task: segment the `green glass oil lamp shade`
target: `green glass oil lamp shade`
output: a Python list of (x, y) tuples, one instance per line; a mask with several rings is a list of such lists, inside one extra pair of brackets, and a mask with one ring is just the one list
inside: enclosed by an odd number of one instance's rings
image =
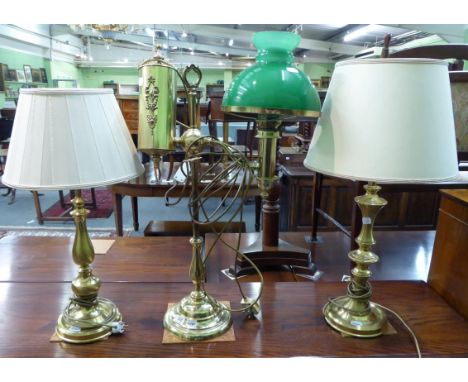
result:
[(255, 65), (242, 71), (233, 81), (229, 89), (225, 94), (222, 105), (222, 110), (226, 112), (257, 114), (267, 114), (305, 116), (315, 117), (319, 116), (321, 104), (316, 90), (307, 76), (294, 65), (293, 51), (298, 45), (301, 37), (291, 32), (258, 32), (253, 36), (253, 41), (258, 51)]

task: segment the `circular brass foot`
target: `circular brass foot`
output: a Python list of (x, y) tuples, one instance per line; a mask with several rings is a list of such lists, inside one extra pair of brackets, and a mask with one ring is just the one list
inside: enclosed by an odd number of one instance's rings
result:
[(77, 303), (71, 303), (60, 316), (57, 323), (56, 332), (59, 338), (66, 342), (73, 343), (87, 343), (97, 341), (106, 337), (112, 334), (112, 329), (111, 324), (122, 320), (122, 316), (118, 309), (112, 301), (103, 298), (99, 298), (96, 304), (90, 307), (81, 306)]
[(180, 302), (169, 308), (164, 317), (164, 327), (179, 337), (186, 340), (195, 341), (205, 340), (222, 334), (228, 330), (232, 323), (231, 314), (223, 304), (218, 302), (213, 298), (201, 291), (194, 291), (180, 301)]
[(380, 336), (387, 320), (385, 313), (382, 309), (371, 302), (367, 307), (363, 306), (362, 301), (351, 298), (347, 296), (343, 296), (335, 299), (324, 306), (323, 311), (324, 316), (327, 323), (336, 330), (350, 336), (365, 338), (370, 338)]

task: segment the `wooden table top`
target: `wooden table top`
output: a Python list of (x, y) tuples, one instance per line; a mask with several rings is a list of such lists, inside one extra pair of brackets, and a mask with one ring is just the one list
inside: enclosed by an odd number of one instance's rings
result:
[[(49, 342), (58, 316), (66, 304), (71, 292), (69, 283), (0, 283), (0, 357), (280, 357), (313, 356), (374, 357), (397, 356), (412, 357), (416, 355), (412, 338), (394, 317), (388, 317), (398, 333), (373, 339), (344, 338), (326, 324), (320, 312), (328, 298), (343, 294), (345, 286), (341, 283), (274, 283), (266, 285), (262, 302), (262, 317), (258, 320), (248, 320), (243, 313), (234, 313), (234, 328), (236, 341), (219, 343), (162, 344), (163, 328), (163, 316), (169, 302), (177, 301), (191, 290), (191, 285), (172, 283), (103, 283), (101, 295), (114, 301), (121, 311), (128, 326), (126, 333), (120, 336), (112, 336), (107, 340), (91, 344), (79, 345)], [(468, 323), (423, 282), (374, 282), (374, 300), (397, 311), (413, 329), (419, 340), (423, 356), (468, 356)], [(217, 299), (231, 301), (232, 306), (238, 306), (240, 297), (235, 286), (219, 288), (219, 284), (212, 284), (209, 289)], [(253, 296), (259, 284), (249, 283), (245, 285), (247, 293)]]
[[(96, 255), (93, 267), (97, 276), (104, 282), (128, 281), (133, 282), (174, 282), (190, 283), (188, 272), (191, 256), (191, 248), (188, 237), (179, 237), (175, 240), (170, 237), (115, 237), (115, 242), (105, 255)], [(0, 240), (0, 282), (55, 282), (70, 281), (77, 275), (77, 267), (72, 260), (73, 238), (57, 237), (26, 237), (6, 236)], [(377, 231), (375, 235), (377, 242), (373, 250), (380, 256), (380, 261), (372, 267), (372, 280), (426, 280), (430, 255), (432, 248), (434, 232), (381, 232)], [(339, 232), (320, 232), (318, 243), (309, 244), (305, 242), (306, 232), (280, 233), (280, 237), (298, 246), (311, 250), (313, 259), (320, 271), (324, 272), (319, 281), (340, 281), (342, 274), (349, 274), (350, 263), (347, 257), (349, 238)], [(218, 244), (207, 263), (207, 282), (232, 282), (219, 271), (234, 265), (234, 252)], [(264, 277), (270, 281), (309, 281), (305, 278), (294, 277), (288, 272), (265, 272)], [(241, 249), (260, 239), (260, 233), (246, 233), (242, 235)], [(222, 238), (232, 245), (236, 244), (237, 234), (224, 234)], [(416, 259), (407, 253), (419, 254), (423, 266), (414, 267)], [(206, 247), (210, 247), (215, 237), (213, 234), (206, 234)], [(258, 281), (255, 276), (240, 279), (244, 281)]]
[[(128, 281), (133, 282), (174, 282), (190, 283), (188, 272), (191, 256), (191, 248), (188, 237), (179, 237), (175, 240), (170, 237), (115, 237), (115, 242), (105, 255), (96, 255), (93, 267), (97, 276), (104, 282)], [(0, 240), (0, 282), (55, 282), (70, 281), (77, 275), (77, 267), (72, 260), (73, 238), (57, 237), (26, 237), (6, 236)], [(426, 280), (428, 263), (427, 259), (431, 253), (434, 233), (412, 231), (414, 232), (375, 232), (377, 243), (374, 248), (381, 261), (372, 267), (372, 280)], [(350, 263), (347, 257), (348, 238), (340, 232), (320, 232), (320, 243), (307, 244), (305, 240), (307, 233), (303, 232), (280, 233), (280, 237), (298, 246), (311, 250), (313, 259), (319, 269), (324, 272), (319, 281), (340, 281), (342, 274), (349, 274)], [(218, 244), (207, 263), (207, 282), (232, 282), (219, 271), (234, 265), (234, 252)], [(294, 277), (288, 272), (265, 272), (264, 277), (270, 281), (309, 281), (305, 278)], [(260, 239), (260, 233), (247, 233), (242, 235), (241, 249)], [(407, 253), (422, 253), (422, 261), (426, 266), (414, 267), (415, 258)], [(222, 238), (232, 245), (236, 244), (237, 234), (224, 234)], [(211, 234), (206, 234), (206, 247), (211, 246), (215, 236)], [(256, 276), (240, 279), (244, 281), (257, 281)], [(422, 244), (422, 238), (428, 242)]]
[[(151, 181), (154, 177), (154, 173), (151, 172), (151, 168), (147, 165), (145, 167), (145, 172), (141, 175), (127, 182), (123, 182), (111, 185), (109, 188), (112, 192), (127, 195), (134, 196), (163, 197), (169, 188), (174, 187), (173, 191), (171, 192), (170, 197), (177, 198), (181, 193), (184, 187), (183, 183), (173, 184), (173, 179), (177, 172), (180, 166), (180, 162), (174, 162), (174, 166), (170, 177), (169, 178), (170, 162), (161, 162), (160, 166), (162, 183), (151, 183)], [(253, 179), (248, 194), (250, 196), (256, 196), (259, 192), (256, 179)], [(224, 189), (221, 190), (212, 196), (222, 196), (227, 191)], [(191, 191), (191, 187), (186, 187), (184, 194), (184, 196), (189, 196)], [(202, 183), (199, 188), (202, 189), (207, 185)], [(230, 192), (234, 195), (236, 188)], [(239, 176), (239, 184), (243, 177)]]
[[(97, 276), (104, 282), (128, 281), (133, 282), (178, 282), (191, 283), (188, 272), (191, 259), (191, 246), (189, 242), (190, 237), (180, 237), (176, 239), (168, 237), (115, 237), (115, 242), (106, 254), (96, 255), (93, 267)], [(72, 259), (73, 238), (55, 237), (12, 237), (6, 236), (0, 240), (0, 282), (6, 281), (21, 282), (53, 282), (70, 281), (77, 276), (77, 268)]]

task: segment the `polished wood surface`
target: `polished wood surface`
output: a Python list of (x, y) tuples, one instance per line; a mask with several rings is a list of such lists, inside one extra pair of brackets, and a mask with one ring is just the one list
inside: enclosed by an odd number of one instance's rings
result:
[(468, 189), (463, 190), (443, 190), (432, 260), (428, 280), (429, 285), (442, 296), (460, 313), (468, 320)]
[[(114, 244), (106, 254), (96, 255), (93, 267), (97, 276), (104, 282), (128, 281), (133, 282), (178, 282), (191, 283), (188, 273), (192, 250), (189, 241), (189, 237), (176, 239), (165, 237), (154, 238), (148, 237), (133, 237), (121, 238), (117, 237)], [(72, 260), (73, 238), (55, 237), (12, 237), (8, 236), (0, 239), (0, 282), (55, 282), (70, 281), (77, 276), (77, 267)]]
[(139, 111), (138, 106), (138, 96), (117, 96), (118, 103), (126, 123), (129, 130), (131, 134), (138, 134), (138, 115)]
[[(140, 282), (176, 282), (191, 283), (188, 273), (191, 256), (191, 248), (188, 237), (128, 237), (122, 238), (118, 236), (107, 254), (96, 256), (93, 268), (103, 282), (125, 281)], [(26, 237), (6, 236), (0, 240), (0, 282), (53, 282), (70, 281), (77, 275), (77, 268), (72, 259), (73, 238), (59, 237)], [(410, 232), (375, 232), (377, 243), (373, 249), (380, 257), (380, 262), (372, 266), (372, 280), (426, 280), (434, 239), (434, 231), (412, 231)], [(319, 281), (340, 281), (343, 274), (349, 274), (350, 266), (347, 254), (349, 239), (340, 232), (325, 232), (320, 234), (318, 243), (306, 244), (306, 234), (299, 232), (280, 233), (280, 238), (294, 245), (310, 250), (313, 261), (323, 273)], [(207, 282), (231, 282), (220, 271), (234, 265), (234, 252), (218, 242), (207, 262)], [(265, 272), (265, 278), (270, 281), (311, 281), (306, 278), (297, 275), (288, 268), (285, 272)], [(259, 233), (244, 233), (241, 238), (241, 248), (247, 247), (261, 238)], [(232, 246), (237, 243), (237, 234), (223, 234), (223, 239)], [(210, 249), (216, 237), (212, 234), (207, 234), (205, 247)], [(257, 281), (256, 276), (240, 279)]]
[[(140, 176), (130, 181), (111, 185), (110, 189), (113, 195), (114, 213), (117, 235), (123, 237), (122, 202), (124, 196), (132, 196), (132, 208), (134, 212), (133, 221), (135, 230), (138, 230), (138, 208), (137, 197), (165, 197), (168, 190), (173, 186), (172, 182), (150, 183), (151, 175), (150, 167), (146, 165), (145, 172)], [(161, 171), (161, 179), (167, 180), (172, 178), (181, 164), (176, 162), (171, 173), (169, 162), (162, 162), (160, 167)], [(184, 188), (183, 184), (178, 184), (171, 190), (170, 198), (178, 198), (181, 194), (186, 197), (190, 196), (191, 191), (190, 187)], [(250, 188), (246, 196), (258, 196), (259, 191), (257, 186), (254, 183)], [(213, 194), (212, 196), (223, 196), (227, 190), (220, 188), (219, 192)], [(260, 213), (256, 211), (255, 220), (256, 218), (256, 226), (259, 225)], [(260, 198), (255, 198), (255, 203), (261, 203)], [(171, 208), (168, 207), (168, 214)], [(206, 185), (200, 185), (201, 188)]]
[[(193, 225), (191, 221), (156, 221), (152, 220), (148, 224), (144, 231), (144, 236), (192, 236)], [(233, 232), (246, 232), (245, 223), (235, 222), (214, 222), (209, 225), (198, 225), (199, 234), (203, 236), (207, 233), (220, 232), (232, 233)]]
[[(343, 283), (274, 283), (266, 286), (262, 300), (262, 316), (257, 320), (248, 320), (242, 312), (233, 314), (236, 341), (219, 343), (161, 344), (163, 333), (163, 317), (169, 302), (177, 301), (192, 289), (191, 285), (163, 283), (104, 283), (101, 290), (103, 295), (115, 302), (121, 311), (128, 326), (125, 334), (92, 344), (80, 345), (49, 342), (58, 316), (67, 303), (70, 293), (70, 286), (65, 283), (0, 283), (0, 325), (0, 357), (301, 357), (305, 356), (348, 357), (413, 357), (417, 354), (411, 337), (393, 316), (388, 318), (398, 333), (373, 339), (344, 338), (325, 323), (320, 310), (329, 297), (341, 295), (343, 291)], [(424, 357), (447, 356), (468, 356), (468, 323), (445, 303), (443, 299), (422, 282), (374, 282), (374, 300), (397, 311), (412, 328), (419, 339), (422, 353)], [(208, 285), (210, 292), (218, 299), (229, 300), (234, 307), (238, 307), (240, 298), (235, 286), (219, 288), (215, 285)], [(253, 297), (258, 290), (258, 284), (244, 284), (245, 291)]]
[[(384, 231), (379, 231), (374, 233), (377, 243), (372, 249), (380, 258), (379, 262), (371, 267), (372, 275), (370, 280), (426, 280), (431, 257), (435, 233), (431, 231), (408, 231), (404, 232)], [(343, 275), (349, 275), (351, 267), (347, 254), (349, 250), (349, 238), (341, 232), (326, 232), (320, 233), (318, 242), (307, 243), (308, 235), (300, 232), (280, 232), (280, 238), (296, 246), (310, 250), (312, 257), (312, 261), (323, 273), (317, 282), (328, 281), (340, 281)], [(220, 270), (229, 268), (235, 262), (235, 253), (221, 243), (217, 243), (213, 250), (207, 263), (207, 270), (211, 281), (228, 282), (228, 278), (223, 275)], [(260, 233), (247, 233), (242, 235), (240, 244), (242, 249), (260, 240)], [(293, 270), (288, 269), (284, 272), (283, 280), (310, 281), (305, 277), (301, 276)], [(237, 244), (238, 234), (223, 234), (223, 241), (232, 246)], [(216, 237), (212, 234), (206, 234), (206, 249), (213, 247), (212, 246)], [(251, 276), (240, 279), (251, 281), (259, 279), (255, 276)], [(294, 275), (285, 275), (289, 272)], [(272, 273), (278, 275), (278, 271)]]

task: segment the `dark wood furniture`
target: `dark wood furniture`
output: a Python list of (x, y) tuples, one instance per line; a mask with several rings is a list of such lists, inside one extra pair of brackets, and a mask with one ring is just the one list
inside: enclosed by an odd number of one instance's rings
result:
[[(280, 166), (282, 188), (280, 201), (282, 213), (280, 217), (280, 231), (311, 231), (311, 240), (317, 240), (317, 231), (341, 229), (350, 239), (350, 246), (354, 249), (354, 239), (359, 233), (361, 221), (361, 216), (354, 202), (354, 197), (363, 193), (363, 183), (321, 175), (309, 170), (302, 165), (294, 163)], [(440, 196), (438, 191), (443, 188), (454, 189), (468, 188), (468, 171), (463, 171), (460, 179), (452, 181), (439, 183), (409, 184), (388, 184), (382, 185), (381, 195), (389, 202), (377, 217), (375, 228), (389, 230), (411, 230), (432, 229), (436, 228)]]
[[(138, 197), (165, 197), (166, 193), (171, 186), (172, 188), (172, 183), (161, 183), (157, 184), (149, 183), (150, 175), (148, 172), (149, 167), (147, 165), (146, 170), (148, 170), (139, 177), (128, 182), (120, 183), (110, 186), (113, 195), (114, 209), (114, 213), (117, 235), (122, 236), (123, 232), (122, 207), (122, 199), (126, 196), (130, 196), (132, 201), (133, 223), (134, 230), (139, 230), (138, 211)], [(170, 163), (162, 161), (161, 168), (162, 179), (168, 179), (170, 173), (174, 176), (180, 163), (174, 163), (174, 167), (172, 173), (170, 170)], [(258, 188), (255, 186), (251, 186), (248, 196), (254, 196), (256, 204), (260, 204), (261, 200), (258, 194)], [(174, 197), (179, 196), (183, 189), (183, 185), (177, 185), (170, 194)], [(260, 215), (259, 208), (256, 209), (255, 225), (259, 228), (260, 222)], [(184, 192), (184, 196), (189, 196), (190, 192), (190, 188), (186, 188)], [(219, 196), (224, 192), (221, 189)], [(170, 213), (170, 207), (168, 207), (168, 213)]]
[[(188, 237), (114, 237), (115, 242), (105, 255), (97, 255), (93, 266), (103, 282), (123, 281), (166, 282), (189, 282), (188, 269), (191, 258), (191, 248)], [(76, 268), (71, 255), (73, 239), (64, 237), (30, 237), (6, 236), (0, 240), (0, 282), (54, 282), (71, 281), (76, 275)], [(434, 231), (390, 232), (376, 232), (377, 243), (375, 249), (382, 261), (373, 269), (372, 280), (426, 280), (434, 241)], [(323, 232), (324, 243), (306, 243), (303, 232), (281, 232), (280, 237), (295, 245), (310, 249), (315, 262), (323, 273), (318, 282), (340, 280), (343, 274), (349, 274), (349, 262), (346, 255), (348, 247), (348, 239), (342, 232)], [(231, 282), (219, 271), (233, 265), (235, 253), (218, 243), (207, 263), (206, 277), (208, 282)], [(294, 277), (294, 270), (288, 269), (283, 272), (265, 272), (265, 276), (271, 280), (308, 281), (308, 278)], [(260, 233), (244, 233), (241, 238), (241, 249), (258, 240)], [(223, 234), (223, 239), (228, 243), (235, 246), (238, 238), (236, 233)], [(214, 242), (216, 236), (209, 232), (206, 236), (205, 247), (210, 248)], [(250, 280), (259, 281), (253, 275)], [(240, 280), (249, 280), (247, 276)]]
[[(249, 133), (252, 123), (252, 131), (256, 131), (256, 120), (252, 118), (244, 117), (240, 115), (235, 115), (228, 113), (224, 113), (221, 108), (224, 92), (217, 93), (212, 93), (209, 98), (208, 115), (208, 126), (210, 135), (214, 137), (218, 137), (217, 128), (217, 123), (221, 122), (223, 126), (223, 141), (228, 144), (229, 128), (229, 122), (247, 122), (247, 127), (246, 131), (247, 137), (252, 137)], [(253, 138), (248, 141), (241, 143), (248, 147), (251, 152), (253, 149)]]
[[(219, 343), (162, 344), (163, 328), (162, 321), (168, 303), (178, 300), (192, 289), (191, 284), (157, 283), (103, 283), (102, 294), (114, 301), (122, 312), (128, 325), (127, 332), (120, 336), (111, 336), (108, 340), (82, 345), (49, 342), (58, 316), (68, 301), (71, 286), (67, 283), (46, 283), (0, 283), (0, 295), (8, 297), (0, 300), (0, 330), (1, 336), (0, 357), (272, 357), (314, 356), (343, 357), (415, 357), (415, 349), (411, 339), (400, 323), (390, 316), (390, 321), (397, 331), (396, 335), (388, 335), (373, 339), (344, 338), (327, 326), (321, 315), (321, 309), (329, 297), (341, 294), (344, 286), (340, 283), (273, 283), (265, 287), (262, 303), (262, 317), (256, 320), (247, 319), (244, 314), (234, 314), (234, 328), (236, 341)], [(448, 356), (461, 357), (468, 355), (468, 323), (459, 315), (439, 296), (422, 282), (375, 282), (373, 291), (376, 300), (400, 313), (410, 325), (418, 337), (424, 357)], [(219, 289), (214, 285), (209, 285), (210, 291), (216, 298), (230, 301), (234, 306), (238, 306), (239, 296), (237, 290), (232, 287)], [(246, 293), (254, 295), (258, 289), (258, 284), (245, 284)]]
[[(233, 315), (236, 341), (222, 343), (162, 344), (163, 327), (162, 321), (168, 303), (176, 301), (193, 289), (187, 273), (191, 250), (188, 240), (159, 237), (155, 238), (118, 238), (106, 255), (96, 255), (94, 268), (103, 281), (101, 295), (113, 300), (120, 308), (128, 325), (127, 332), (121, 336), (111, 336), (108, 340), (86, 345), (76, 345), (49, 342), (58, 316), (66, 305), (71, 294), (70, 281), (77, 273), (71, 257), (72, 238), (6, 237), (0, 240), (0, 269), (9, 269), (0, 275), (0, 329), (0, 357), (289, 357), (293, 356), (392, 357), (415, 357), (415, 349), (411, 338), (399, 321), (390, 315), (389, 320), (398, 333), (373, 339), (344, 338), (325, 323), (320, 310), (329, 297), (343, 294), (343, 284), (338, 282), (267, 282), (262, 299), (262, 316), (254, 321), (239, 313)], [(419, 339), (423, 357), (450, 356), (468, 356), (468, 323), (425, 283), (416, 281), (373, 281), (374, 300), (398, 312), (412, 328)], [(231, 257), (219, 247), (209, 262), (206, 287), (217, 299), (230, 301), (233, 306), (239, 306), (240, 296), (234, 284), (218, 279), (220, 266)], [(377, 232), (377, 235), (388, 236), (387, 243), (394, 243), (394, 253), (402, 252), (392, 232)], [(245, 293), (253, 296), (258, 290), (258, 283), (243, 283)], [(290, 241), (299, 240), (300, 233), (284, 233), (283, 237)], [(335, 253), (332, 247), (321, 254), (318, 262)], [(336, 238), (345, 237), (341, 232), (325, 233)], [(230, 242), (235, 241), (236, 234), (226, 234), (226, 239)], [(245, 234), (246, 241), (255, 240), (254, 234)]]
[[(157, 221), (153, 220), (149, 222), (144, 231), (144, 236), (191, 236), (193, 230), (192, 221)], [(245, 222), (225, 222), (221, 221), (219, 222), (215, 222), (209, 225), (199, 225), (199, 232), (201, 236), (205, 236), (205, 234), (215, 232), (235, 233), (238, 232), (245, 233), (246, 229)]]
[[(36, 191), (31, 191), (34, 203), (36, 214), (36, 218), (39, 225), (43, 225), (45, 221), (69, 221), (74, 219), (69, 214), (73, 208), (72, 204), (70, 202), (66, 202), (63, 191), (59, 189), (59, 201), (63, 210), (65, 210), (58, 216), (50, 217), (44, 216), (42, 210), (40, 202), (40, 194)], [(93, 209), (97, 208), (97, 204), (95, 190), (94, 188), (91, 188), (91, 201), (85, 201), (85, 207)], [(72, 200), (74, 196), (74, 190), (70, 190), (70, 196)]]
[(428, 281), (429, 285), (463, 316), (468, 320), (468, 189), (462, 190), (441, 190), (442, 195), (434, 247)]
[(131, 95), (125, 96), (117, 95), (116, 97), (120, 108), (128, 128), (130, 133), (133, 135), (138, 135), (138, 114), (139, 116), (138, 96), (129, 96)]

